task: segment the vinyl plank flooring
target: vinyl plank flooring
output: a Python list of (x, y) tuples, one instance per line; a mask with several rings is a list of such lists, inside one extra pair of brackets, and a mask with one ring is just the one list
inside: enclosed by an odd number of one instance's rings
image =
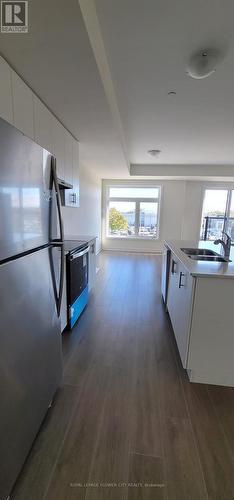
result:
[(223, 431), (221, 427), (213, 406), (211, 403), (206, 385), (196, 384), (189, 384), (189, 382), (185, 382), (184, 387), (192, 424), (197, 444), (208, 493), (209, 498), (213, 500), (234, 500), (234, 464), (232, 460), (232, 456), (229, 448), (225, 440)]
[[(96, 444), (93, 454), (88, 483), (92, 485), (87, 488), (85, 500), (121, 500), (126, 497), (127, 488), (126, 485), (128, 474), (128, 459), (129, 443), (131, 432), (131, 400), (133, 377), (135, 366), (136, 332), (135, 325), (130, 321), (130, 317), (135, 314), (135, 291), (131, 297), (131, 302), (128, 298), (128, 295), (131, 291), (131, 284), (135, 279), (133, 269), (130, 268), (127, 273), (127, 279), (125, 283), (118, 291), (121, 308), (121, 314), (118, 315), (118, 320), (115, 324), (116, 337), (113, 346), (114, 351), (110, 373), (110, 389), (106, 397), (103, 412)], [(116, 304), (112, 304), (110, 308), (112, 317), (113, 307), (116, 311)], [(93, 484), (98, 485), (95, 489)]]
[[(160, 420), (159, 397), (159, 381), (157, 369), (157, 365), (155, 355), (155, 344), (153, 336), (153, 329), (151, 324), (145, 324), (143, 330), (139, 325), (138, 328), (140, 331), (137, 336), (137, 342), (136, 357), (134, 375), (134, 383), (132, 397), (132, 428), (131, 451), (147, 455), (161, 456), (161, 431)], [(143, 336), (139, 334), (143, 331)]]
[(234, 389), (229, 387), (209, 386), (208, 389), (208, 393), (213, 404), (215, 412), (219, 420), (223, 430), (226, 440), (227, 445), (232, 453), (233, 460), (234, 462)]
[(73, 412), (74, 412), (78, 397), (77, 392), (74, 388), (67, 386), (63, 386), (58, 392), (51, 408), (48, 412), (37, 438), (36, 439), (20, 476), (16, 484), (13, 492), (11, 498), (15, 500), (25, 500), (29, 499), (38, 500), (42, 500), (49, 484), (54, 465), (61, 449), (65, 435), (69, 426)]
[(202, 471), (199, 460), (192, 429), (189, 419), (182, 419), (167, 417), (163, 421), (163, 441), (166, 473), (165, 474), (168, 496), (168, 500), (207, 500), (207, 493)]
[(98, 483), (99, 487), (96, 491), (92, 488), (87, 488), (85, 500), (102, 500), (106, 499), (115, 500), (120, 500), (124, 497), (126, 488), (118, 485), (127, 482), (128, 458), (130, 427), (130, 408), (129, 404), (130, 400), (132, 375), (131, 370), (131, 361), (124, 358), (124, 353), (121, 354), (122, 362), (120, 366), (113, 360), (110, 378), (110, 385), (103, 409), (103, 413), (99, 430), (96, 446), (93, 454), (88, 483)]
[(129, 466), (128, 491), (128, 500), (165, 500), (165, 486), (163, 472), (162, 459), (158, 457), (139, 454), (130, 454)]
[(162, 323), (158, 323), (156, 331), (157, 344), (156, 357), (158, 369), (159, 383), (159, 392), (161, 411), (163, 418), (168, 417), (186, 419), (188, 415), (185, 399), (179, 374), (178, 366), (176, 360), (176, 353), (173, 353), (170, 336), (171, 336), (171, 327), (168, 319), (166, 318)]
[(86, 483), (88, 482), (90, 465), (99, 430), (106, 394), (110, 388), (106, 374), (103, 370), (96, 373), (96, 361), (91, 369), (83, 391), (78, 403), (77, 410), (73, 416), (69, 430), (62, 450), (56, 464), (46, 497), (46, 500), (63, 500), (84, 499), (86, 491)]
[[(97, 341), (96, 336), (92, 333), (97, 330), (99, 325), (101, 327), (101, 322), (94, 313), (90, 318), (85, 317), (85, 321), (79, 325), (79, 333), (78, 331), (79, 338), (77, 342), (73, 347), (73, 351), (67, 361), (64, 368), (64, 383), (66, 384), (73, 385), (78, 387), (82, 387), (83, 382), (87, 374), (96, 352), (97, 346)], [(73, 331), (69, 334), (72, 335)]]

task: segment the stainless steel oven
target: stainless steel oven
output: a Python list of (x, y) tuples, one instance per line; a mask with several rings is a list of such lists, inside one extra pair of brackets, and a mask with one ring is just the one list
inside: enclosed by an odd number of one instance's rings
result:
[(70, 241), (65, 243), (65, 250), (66, 248), (66, 243), (69, 248), (66, 259), (67, 259), (66, 265), (67, 287), (67, 299), (68, 321), (68, 328), (72, 329), (88, 302), (89, 294), (88, 290), (89, 268), (89, 254), (90, 248), (88, 244), (84, 242), (74, 242)]

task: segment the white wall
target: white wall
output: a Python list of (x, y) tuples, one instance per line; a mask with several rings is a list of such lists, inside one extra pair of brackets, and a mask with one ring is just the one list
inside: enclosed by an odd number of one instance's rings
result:
[(90, 170), (81, 163), (80, 164), (80, 208), (66, 207), (62, 207), (62, 213), (64, 224), (64, 229), (65, 235), (72, 235), (77, 236), (81, 235), (88, 236), (97, 236), (97, 251), (100, 251), (101, 245), (101, 180), (96, 177), (94, 172)]
[[(184, 213), (186, 181), (165, 181), (161, 182), (149, 180), (132, 181), (104, 180), (103, 185), (102, 210), (102, 249), (107, 250), (138, 251), (141, 252), (160, 252), (162, 249), (164, 239), (181, 239), (182, 235), (182, 225)], [(138, 185), (150, 186), (154, 185), (161, 186), (161, 200), (159, 228), (159, 239), (131, 239), (106, 237), (106, 187), (109, 185), (121, 184)]]

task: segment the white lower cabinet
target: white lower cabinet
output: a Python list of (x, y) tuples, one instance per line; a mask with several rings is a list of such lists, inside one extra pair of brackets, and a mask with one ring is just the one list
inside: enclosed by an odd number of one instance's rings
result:
[(186, 269), (176, 258), (172, 253), (170, 268), (168, 298), (167, 305), (178, 347), (182, 363), (185, 369), (187, 366), (187, 362), (189, 343), (190, 329), (193, 297), (194, 285), (194, 278), (190, 275)]
[(233, 308), (234, 284), (234, 278), (214, 275), (198, 275), (192, 276), (172, 251), (171, 257), (167, 307), (170, 317), (182, 363), (187, 372), (191, 382), (221, 385), (234, 386), (234, 361)]

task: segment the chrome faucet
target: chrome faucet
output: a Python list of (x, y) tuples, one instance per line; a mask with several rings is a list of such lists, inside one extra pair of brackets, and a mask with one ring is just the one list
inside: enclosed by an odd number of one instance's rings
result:
[(215, 246), (216, 245), (221, 244), (223, 248), (224, 257), (227, 259), (229, 259), (231, 247), (231, 241), (232, 241), (230, 237), (227, 233), (224, 232), (222, 233), (225, 238), (226, 241), (223, 240), (225, 239), (218, 239), (214, 241)]

